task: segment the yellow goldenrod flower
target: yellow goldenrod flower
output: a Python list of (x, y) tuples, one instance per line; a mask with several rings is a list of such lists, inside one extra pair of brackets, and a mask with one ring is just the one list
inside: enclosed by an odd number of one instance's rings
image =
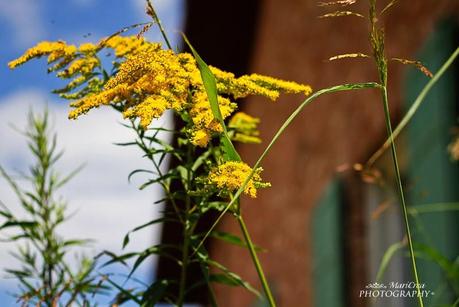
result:
[(222, 71), (214, 67), (209, 67), (217, 80), (217, 88), (220, 94), (221, 93), (232, 95), (235, 99), (247, 97), (249, 95), (258, 95), (266, 97), (272, 100), (276, 100), (279, 96), (281, 92), (290, 93), (303, 93), (308, 96), (312, 91), (311, 87), (307, 85), (303, 85), (293, 82), (285, 81), (271, 77), (263, 76), (256, 74), (246, 75), (236, 78), (234, 74)]
[(196, 146), (202, 147), (206, 147), (209, 142), (211, 138), (211, 136), (210, 132), (204, 129), (201, 129), (194, 131), (192, 135), (191, 142)]
[(69, 78), (75, 75), (76, 74), (86, 75), (93, 72), (95, 68), (95, 67), (99, 66), (100, 63), (97, 57), (87, 57), (85, 58), (78, 59), (74, 61), (73, 61), (69, 67), (57, 73), (57, 76), (61, 78)]
[[(191, 118), (194, 125), (193, 131), (203, 130), (207, 131), (208, 136), (213, 132), (221, 132), (224, 130), (218, 120), (214, 118), (206, 93), (202, 90), (195, 93), (192, 98), (192, 105), (189, 113), (190, 113)], [(230, 115), (236, 108), (236, 104), (230, 101), (229, 99), (219, 96), (218, 101), (223, 120)], [(208, 144), (201, 142), (199, 146), (204, 147)]]
[(149, 45), (145, 41), (143, 37), (132, 36), (126, 37), (117, 35), (115, 36), (109, 37), (102, 40), (101, 45), (112, 49), (115, 51), (115, 57), (124, 57), (127, 55), (134, 54), (144, 49), (145, 45)]
[(19, 58), (8, 63), (9, 68), (15, 68), (34, 58), (38, 58), (47, 55), (48, 57), (48, 63), (52, 63), (60, 58), (73, 56), (77, 50), (74, 45), (68, 45), (63, 41), (50, 42), (48, 41), (44, 41), (37, 44), (36, 46), (29, 49)]
[(244, 143), (261, 143), (261, 139), (258, 137), (260, 132), (256, 129), (260, 121), (259, 119), (251, 116), (243, 112), (238, 112), (233, 115), (227, 127), (235, 130), (234, 136), (232, 136), (232, 140), (237, 141)]
[(166, 109), (170, 108), (170, 103), (162, 96), (157, 95), (155, 96), (149, 96), (144, 100), (140, 103), (128, 109), (123, 112), (123, 116), (126, 118), (140, 118), (140, 125), (146, 128), (150, 124), (153, 119), (158, 118), (163, 114)]
[(76, 108), (69, 113), (69, 119), (75, 119), (81, 115), (87, 113), (90, 109), (98, 107), (102, 105), (108, 105), (112, 102), (118, 102), (124, 99), (128, 98), (130, 93), (126, 84), (120, 84), (113, 88), (99, 93), (87, 96), (84, 99), (71, 103), (71, 106)]
[[(212, 170), (209, 175), (209, 180), (210, 184), (214, 184), (218, 188), (228, 192), (234, 192), (239, 189), (252, 171), (252, 168), (245, 163), (244, 162), (228, 161)], [(257, 194), (257, 189), (260, 188), (269, 187), (270, 183), (265, 183), (261, 181), (260, 173), (262, 172), (262, 168), (257, 168), (245, 188), (243, 192), (253, 198), (255, 198)]]
[[(286, 81), (270, 77), (256, 74), (252, 74), (246, 78), (258, 86), (259, 86), (267, 90), (275, 91), (279, 93), (281, 92), (290, 93), (302, 93), (307, 96), (312, 93), (312, 88), (308, 85), (304, 85), (296, 83), (297, 82)], [(263, 95), (262, 93), (258, 95)]]
[(78, 49), (78, 50), (83, 53), (93, 53), (97, 51), (97, 46), (91, 43), (83, 43), (82, 45), (81, 43)]
[[(197, 146), (206, 147), (212, 136), (223, 132), (220, 122), (214, 118), (196, 61), (190, 53), (174, 53), (174, 51), (162, 49), (160, 44), (147, 42), (143, 37), (130, 36), (126, 37), (115, 35), (101, 40), (98, 44), (84, 43), (77, 48), (62, 41), (52, 42), (42, 42), (27, 51), (23, 56), (9, 63), (10, 68), (14, 68), (31, 59), (47, 55), (49, 64), (58, 61), (47, 69), (50, 71), (57, 71), (57, 76), (64, 79), (75, 77), (64, 88), (54, 91), (67, 99), (76, 100), (70, 104), (74, 109), (69, 113), (69, 117), (74, 119), (92, 109), (104, 105), (115, 104), (122, 109), (124, 117), (140, 119), (140, 125), (145, 128), (156, 118), (160, 117), (166, 110), (171, 109), (184, 115), (190, 119), (188, 130), (191, 142)], [(217, 81), (218, 100), (223, 119), (228, 118), (238, 107), (232, 100), (252, 95), (261, 95), (273, 100), (277, 99), (281, 92), (310, 94), (311, 90), (309, 86), (254, 74), (237, 77), (234, 74), (210, 67)], [(259, 120), (238, 114), (230, 123), (230, 128), (234, 129), (233, 139), (243, 142), (260, 143), (256, 129)], [(117, 58), (117, 73), (107, 79), (98, 78), (98, 74), (105, 76), (96, 53), (107, 48), (113, 50)]]

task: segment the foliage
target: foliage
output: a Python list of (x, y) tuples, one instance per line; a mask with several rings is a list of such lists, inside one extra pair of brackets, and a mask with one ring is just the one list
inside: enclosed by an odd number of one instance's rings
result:
[[(176, 223), (178, 231), (182, 232), (183, 241), (147, 247), (144, 251), (120, 255), (104, 252), (112, 258), (108, 263), (123, 262), (131, 258), (136, 259), (130, 275), (150, 256), (159, 255), (172, 261), (181, 271), (180, 280), (158, 280), (147, 287), (118, 297), (122, 301), (129, 299), (152, 304), (156, 301), (174, 302), (181, 307), (188, 292), (204, 285), (189, 284), (188, 269), (194, 263), (199, 263), (206, 283), (215, 282), (244, 287), (253, 292), (257, 292), (237, 275), (211, 259), (201, 244), (203, 234), (197, 231), (199, 223), (208, 211), (222, 211), (233, 196), (234, 192), (244, 185), (244, 193), (256, 198), (257, 190), (270, 185), (261, 181), (261, 168), (253, 169), (241, 160), (231, 141), (259, 143), (257, 128), (259, 120), (243, 113), (236, 113), (237, 99), (252, 95), (260, 95), (276, 101), (281, 92), (311, 94), (310, 86), (254, 74), (237, 77), (233, 74), (207, 65), (190, 45), (193, 55), (162, 48), (161, 44), (148, 42), (141, 36), (122, 36), (117, 33), (94, 44), (85, 43), (77, 47), (61, 41), (40, 43), (9, 64), (12, 69), (32, 59), (47, 56), (50, 72), (56, 72), (57, 77), (68, 81), (65, 87), (54, 91), (62, 97), (71, 100), (69, 118), (75, 119), (95, 108), (109, 105), (131, 121), (129, 127), (134, 132), (135, 140), (121, 145), (139, 147), (151, 164), (151, 169), (135, 169), (128, 177), (141, 173), (153, 176), (139, 188), (142, 189), (158, 183), (162, 188), (166, 197), (156, 203), (166, 202), (171, 207), (160, 220), (150, 221), (133, 229), (131, 233), (160, 222)], [(181, 121), (174, 130), (150, 127), (152, 120), (163, 115), (168, 109)], [(111, 67), (103, 67), (101, 57), (109, 51), (114, 53)], [(175, 144), (171, 145), (164, 141), (164, 133), (174, 136)], [(240, 216), (238, 202), (230, 211)], [(124, 238), (124, 246), (130, 242), (130, 233)], [(209, 267), (213, 267), (222, 273), (209, 272)], [(172, 167), (165, 168), (164, 163), (171, 160)], [(246, 242), (253, 254), (255, 250), (250, 242)], [(152, 7), (148, 10), (153, 17), (157, 18)], [(230, 119), (230, 126), (226, 126), (225, 119)], [(220, 238), (230, 238), (230, 234)]]
[(88, 240), (76, 239), (66, 239), (59, 236), (57, 228), (66, 222), (68, 217), (65, 203), (56, 195), (56, 191), (65, 184), (75, 175), (77, 170), (65, 177), (59, 176), (55, 168), (55, 163), (62, 157), (62, 152), (58, 152), (56, 135), (51, 135), (47, 112), (39, 116), (29, 113), (29, 127), (24, 133), (28, 140), (28, 146), (36, 162), (30, 168), (30, 174), (24, 177), (31, 184), (32, 190), (25, 189), (10, 175), (0, 166), (0, 172), (9, 184), (19, 200), (19, 206), (15, 207), (1, 204), (0, 215), (4, 220), (0, 226), (0, 230), (5, 240), (18, 243), (17, 251), (13, 254), (22, 266), (18, 268), (7, 268), (6, 272), (18, 281), (20, 291), (17, 295), (20, 302), (25, 306), (32, 304), (36, 306), (73, 306), (77, 304), (87, 306), (92, 306), (91, 299), (93, 295), (104, 292), (108, 288), (101, 284), (102, 280), (95, 272), (95, 262), (91, 258), (79, 257), (79, 262), (76, 270), (69, 262), (68, 256), (75, 253), (77, 248), (86, 244)]
[[(380, 90), (388, 137), (383, 149), (391, 147), (394, 168), (414, 277), (418, 287), (420, 282), (417, 272), (415, 249), (410, 232), (410, 227), (394, 140), (400, 129), (393, 131), (390, 120), (388, 86), (388, 62), (392, 60), (404, 64), (414, 65), (429, 77), (433, 75), (418, 61), (390, 58), (386, 55), (384, 30), (377, 21), (397, 3), (393, 0), (381, 10), (377, 11), (376, 0), (369, 0), (369, 10), (366, 16), (348, 9), (358, 1), (350, 0), (320, 3), (324, 7), (340, 6), (347, 9), (323, 14), (322, 18), (350, 16), (369, 21), (369, 44), (373, 54), (357, 53), (338, 55), (329, 59), (336, 60), (352, 58), (373, 58), (378, 72), (378, 81), (338, 85), (312, 92), (310, 86), (254, 74), (237, 77), (233, 74), (207, 65), (184, 36), (191, 53), (173, 51), (152, 4), (147, 0), (147, 12), (153, 19), (153, 23), (133, 25), (95, 43), (87, 43), (77, 46), (60, 41), (40, 43), (9, 64), (12, 69), (32, 59), (47, 56), (49, 72), (56, 72), (58, 78), (69, 80), (63, 88), (55, 90), (60, 96), (71, 101), (69, 117), (75, 119), (95, 108), (110, 106), (129, 120), (128, 128), (134, 132), (133, 141), (119, 145), (139, 147), (151, 164), (151, 168), (133, 170), (128, 178), (140, 173), (152, 176), (139, 189), (143, 189), (155, 184), (161, 185), (165, 197), (155, 203), (166, 203), (167, 207), (163, 217), (136, 227), (125, 236), (123, 246), (130, 243), (130, 234), (158, 223), (172, 223), (181, 234), (179, 241), (147, 247), (142, 251), (116, 255), (107, 250), (104, 254), (110, 257), (106, 265), (134, 260), (129, 276), (149, 257), (158, 255), (170, 261), (180, 272), (179, 279), (158, 279), (147, 285), (141, 284), (136, 289), (126, 289), (109, 279), (109, 283), (120, 291), (113, 304), (120, 304), (130, 300), (142, 306), (151, 306), (158, 302), (166, 302), (182, 306), (190, 294), (203, 286), (208, 291), (210, 303), (215, 306), (217, 302), (212, 289), (212, 283), (240, 286), (258, 295), (256, 290), (235, 273), (210, 258), (203, 244), (209, 236), (248, 248), (270, 306), (276, 306), (275, 301), (257, 255), (258, 249), (253, 243), (243, 218), (240, 198), (243, 193), (255, 198), (258, 189), (270, 186), (261, 179), (261, 162), (288, 126), (305, 107), (324, 94), (341, 91), (372, 89)], [(232, 142), (260, 143), (257, 127), (259, 120), (243, 113), (236, 113), (238, 99), (253, 95), (259, 95), (275, 101), (282, 92), (309, 95), (285, 121), (271, 140), (253, 167), (243, 161)], [(228, 213), (236, 219), (243, 235), (242, 239), (234, 235), (214, 231), (219, 221)], [(158, 26), (169, 49), (163, 49), (160, 43), (147, 42), (142, 36), (155, 22)], [(174, 130), (151, 126), (152, 121), (168, 112), (175, 116), (177, 124)], [(212, 211), (219, 214), (212, 225), (203, 229), (200, 225), (207, 213)], [(382, 272), (395, 252), (405, 245), (400, 243), (384, 257)], [(201, 278), (196, 281), (190, 278), (189, 270), (194, 266), (200, 267)], [(121, 32), (143, 26), (138, 36), (120, 36)], [(110, 52), (111, 65), (106, 65), (102, 57)], [(164, 141), (164, 135), (170, 135), (174, 141), (170, 144)], [(431, 258), (442, 259), (440, 255), (430, 252)], [(431, 87), (420, 94), (420, 102)], [(423, 307), (423, 300), (419, 298), (419, 306)]]

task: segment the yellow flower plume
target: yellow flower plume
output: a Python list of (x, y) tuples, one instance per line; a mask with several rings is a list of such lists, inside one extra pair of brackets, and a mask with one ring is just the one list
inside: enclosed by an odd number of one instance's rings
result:
[[(218, 121), (214, 118), (196, 62), (192, 55), (162, 49), (160, 44), (148, 42), (143, 37), (114, 35), (103, 39), (98, 44), (84, 43), (79, 46), (69, 45), (62, 41), (52, 42), (42, 42), (26, 51), (22, 56), (8, 64), (10, 68), (14, 68), (32, 59), (48, 55), (48, 64), (57, 62), (47, 70), (56, 71), (59, 78), (68, 79), (73, 77), (65, 87), (55, 91), (65, 98), (73, 100), (70, 105), (74, 109), (70, 111), (69, 118), (75, 119), (93, 109), (103, 105), (115, 105), (122, 110), (124, 118), (138, 118), (142, 127), (147, 128), (154, 119), (160, 117), (168, 108), (190, 117), (187, 129), (191, 141), (195, 146), (206, 147), (213, 135), (221, 133), (223, 129)], [(237, 77), (233, 74), (214, 67), (210, 67), (217, 81), (218, 101), (223, 118), (230, 117), (238, 106), (233, 100), (251, 95), (260, 95), (276, 101), (281, 92), (309, 95), (312, 91), (309, 86), (255, 74)], [(260, 141), (256, 127), (259, 120), (238, 115), (231, 120), (230, 125), (235, 131), (234, 140), (256, 143)], [(97, 54), (104, 49), (114, 50), (116, 74), (108, 77), (102, 66)]]
[[(244, 162), (228, 161), (211, 170), (209, 177), (209, 183), (216, 185), (219, 189), (230, 192), (235, 192), (241, 187), (253, 169)], [(262, 168), (257, 168), (245, 188), (244, 193), (255, 199), (257, 195), (257, 189), (260, 188), (269, 187), (271, 183), (265, 183), (261, 181), (260, 173), (262, 172)]]

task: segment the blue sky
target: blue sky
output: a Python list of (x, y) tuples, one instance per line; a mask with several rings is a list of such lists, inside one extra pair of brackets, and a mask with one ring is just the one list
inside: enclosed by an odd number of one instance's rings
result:
[[(83, 163), (87, 163), (82, 172), (60, 192), (69, 202), (69, 210), (77, 213), (60, 231), (63, 236), (93, 238), (97, 241), (92, 247), (85, 250), (85, 254), (92, 255), (103, 249), (120, 251), (122, 238), (127, 231), (138, 225), (158, 216), (160, 208), (151, 204), (160, 196), (159, 188), (138, 192), (137, 187), (143, 179), (128, 183), (127, 176), (131, 170), (147, 165), (137, 150), (114, 146), (114, 142), (128, 141), (131, 137), (130, 131), (120, 126), (121, 118), (109, 110), (98, 110), (78, 121), (67, 121), (67, 107), (66, 102), (51, 94), (51, 90), (60, 85), (54, 76), (46, 74), (45, 59), (33, 61), (13, 71), (8, 69), (7, 62), (19, 56), (28, 48), (43, 40), (63, 40), (73, 44), (89, 41), (95, 42), (102, 37), (112, 34), (125, 26), (150, 20), (144, 13), (144, 0), (68, 0), (64, 1), (50, 0), (0, 0), (0, 99), (0, 164), (11, 172), (25, 170), (31, 158), (26, 149), (25, 140), (9, 126), (24, 127), (28, 110), (32, 107), (36, 111), (42, 110), (45, 106), (49, 108), (59, 142), (65, 153), (58, 167), (64, 174)], [(179, 42), (178, 32), (183, 28), (183, 0), (152, 0), (175, 46)], [(141, 250), (159, 239), (160, 228), (140, 233), (132, 238), (127, 250)], [(7, 291), (15, 292), (15, 281), (7, 280), (0, 274), (0, 306), (5, 307), (17, 305)], [(0, 243), (0, 270), (18, 265), (7, 252), (14, 246)], [(4, 180), (0, 179), (0, 200), (14, 210), (17, 202)], [(146, 281), (151, 277), (154, 267), (154, 259), (138, 271), (137, 277)], [(154, 28), (145, 36), (152, 40), (160, 40), (159, 33)], [(158, 121), (157, 125), (170, 125), (167, 117)], [(120, 268), (118, 273), (126, 273)]]
[[(89, 40), (94, 41), (117, 31), (123, 27), (145, 21), (150, 21), (149, 17), (144, 14), (144, 0), (68, 0), (64, 1), (50, 0), (17, 0), (11, 1), (1, 0), (0, 5), (0, 43), (2, 47), (0, 51), (0, 58), (3, 63), (0, 67), (0, 92), (4, 95), (25, 87), (38, 86), (51, 90), (56, 83), (55, 77), (45, 78), (43, 73), (45, 69), (44, 62), (36, 61), (24, 66), (19, 71), (10, 72), (5, 63), (19, 55), (27, 48), (42, 40), (64, 40), (70, 43), (78, 43)], [(159, 0), (153, 1), (164, 24), (176, 43), (178, 38), (177, 31), (181, 29), (183, 19), (182, 0)], [(150, 39), (159, 40), (157, 31), (152, 30), (147, 35)]]

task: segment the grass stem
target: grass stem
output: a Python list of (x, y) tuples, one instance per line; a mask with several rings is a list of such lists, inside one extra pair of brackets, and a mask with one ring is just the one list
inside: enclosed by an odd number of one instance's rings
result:
[(386, 127), (388, 136), (390, 140), (392, 157), (393, 161), (394, 168), (396, 175), (396, 181), (400, 199), (403, 214), (406, 233), (410, 255), (411, 263), (416, 285), (418, 301), (420, 307), (424, 307), (422, 296), (418, 294), (420, 294), (420, 282), (417, 270), (416, 260), (415, 258), (410, 227), (409, 223), (408, 212), (405, 200), (402, 182), (399, 167), (396, 151), (396, 146), (394, 142), (393, 135), (392, 127), (390, 119), (390, 112), (389, 107), (387, 90), (387, 86), (384, 84), (383, 88), (381, 89), (385, 118)]
[(238, 213), (237, 218), (238, 222), (243, 233), (244, 238), (247, 244), (254, 264), (261, 283), (267, 299), (270, 306), (272, 307), (276, 307), (276, 304), (268, 283), (261, 265), (259, 260), (253, 243), (251, 239), (248, 231), (242, 216)]

